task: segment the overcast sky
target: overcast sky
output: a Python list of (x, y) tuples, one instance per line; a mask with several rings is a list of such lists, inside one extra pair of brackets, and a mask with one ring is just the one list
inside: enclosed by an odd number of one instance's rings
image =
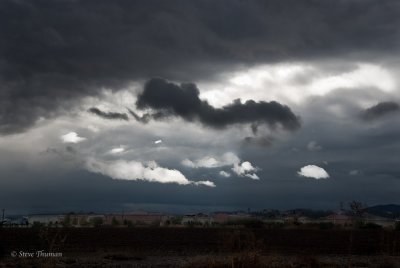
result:
[(142, 210), (182, 212), (270, 208), (285, 209), (296, 208), (337, 209), (341, 201), (357, 200), (369, 204), (400, 203), (400, 118), (400, 30), (400, 2), (389, 0), (360, 0), (200, 1), (57, 0), (53, 1), (3, 0), (0, 5), (0, 206), (13, 213), (85, 211), (123, 211)]

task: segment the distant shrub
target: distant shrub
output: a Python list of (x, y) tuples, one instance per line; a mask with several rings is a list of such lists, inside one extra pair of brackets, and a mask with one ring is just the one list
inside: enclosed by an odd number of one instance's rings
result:
[(300, 222), (296, 220), (296, 221), (293, 222), (293, 225), (298, 226), (300, 226), (304, 224)]
[(133, 227), (134, 225), (132, 221), (130, 220), (126, 220), (126, 218), (123, 222), (123, 226), (124, 225), (128, 227)]
[(69, 227), (71, 224), (71, 218), (69, 214), (67, 214), (64, 218), (63, 222), (62, 223), (63, 227)]
[(111, 224), (114, 226), (118, 226), (120, 224), (118, 220), (114, 217), (113, 216)]
[(79, 225), (83, 227), (90, 225), (90, 224), (87, 220), (86, 218), (83, 218), (79, 220)]
[(94, 227), (100, 227), (103, 223), (103, 219), (99, 217), (93, 217), (95, 218), (91, 218), (89, 222), (90, 222), (90, 224)]
[(173, 225), (177, 225), (181, 224), (182, 220), (183, 217), (181, 216), (175, 216), (170, 218), (170, 223)]
[(35, 221), (35, 223), (34, 221), (31, 227), (35, 229), (39, 229), (45, 226), (45, 224), (40, 222)]

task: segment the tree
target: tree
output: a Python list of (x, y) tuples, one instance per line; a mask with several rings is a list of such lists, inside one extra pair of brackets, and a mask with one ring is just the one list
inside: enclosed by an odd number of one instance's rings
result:
[(63, 226), (65, 227), (69, 227), (71, 223), (71, 218), (69, 214), (67, 214), (64, 218), (63, 222)]
[(365, 205), (360, 202), (354, 200), (349, 203), (349, 206), (351, 210), (352, 214), (357, 215), (355, 216), (361, 217), (363, 214), (365, 210)]
[(114, 217), (112, 219), (112, 225), (114, 226), (118, 226), (119, 225), (119, 221)]

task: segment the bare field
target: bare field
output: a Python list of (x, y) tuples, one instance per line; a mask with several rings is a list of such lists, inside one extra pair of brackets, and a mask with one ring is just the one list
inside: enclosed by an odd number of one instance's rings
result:
[[(42, 228), (38, 229), (26, 228), (0, 229), (0, 267), (12, 267), (16, 265), (22, 267), (160, 267), (320, 267), (400, 267), (400, 232), (380, 230), (306, 230), (227, 228)], [(62, 253), (62, 257), (19, 256), (20, 253), (34, 253), (39, 250), (51, 253)]]

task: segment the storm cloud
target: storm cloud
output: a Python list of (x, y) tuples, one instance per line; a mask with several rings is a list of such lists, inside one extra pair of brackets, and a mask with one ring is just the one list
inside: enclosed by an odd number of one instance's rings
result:
[(235, 124), (245, 124), (249, 123), (266, 124), (272, 127), (280, 125), (287, 130), (294, 131), (300, 127), (300, 119), (292, 112), (290, 108), (275, 101), (267, 102), (262, 101), (258, 102), (251, 100), (242, 103), (240, 99), (235, 100), (234, 102), (221, 108), (215, 108), (206, 101), (199, 98), (200, 91), (195, 84), (182, 84), (178, 85), (159, 78), (154, 78), (147, 82), (142, 93), (138, 95), (137, 106), (140, 109), (144, 109), (149, 108), (161, 113), (166, 117), (174, 115), (182, 118), (187, 121), (200, 121), (203, 125), (216, 128), (223, 128)]
[(92, 107), (88, 109), (88, 112), (92, 113), (100, 117), (105, 119), (118, 120), (122, 120), (129, 121), (128, 115), (126, 113), (108, 112), (103, 111), (95, 107)]
[(97, 95), (104, 88), (115, 90), (123, 88), (133, 81), (159, 76), (181, 81), (193, 81), (200, 78), (211, 77), (223, 71), (244, 66), (285, 61), (326, 59), (341, 56), (359, 60), (374, 59), (392, 55), (398, 51), (399, 41), (398, 29), (400, 24), (400, 2), (388, 0), (378, 1), (318, 1), (314, 0), (289, 1), (210, 1), (133, 1), (122, 0), (110, 1), (103, 0), (51, 1), (5, 0), (0, 2), (0, 114), (0, 134), (9, 134), (22, 132), (34, 125), (39, 118), (50, 118), (67, 112), (83, 97)]
[(381, 102), (371, 107), (366, 109), (361, 115), (362, 119), (368, 121), (370, 121), (375, 120), (387, 115), (395, 113), (400, 111), (400, 106), (398, 103), (394, 102)]

